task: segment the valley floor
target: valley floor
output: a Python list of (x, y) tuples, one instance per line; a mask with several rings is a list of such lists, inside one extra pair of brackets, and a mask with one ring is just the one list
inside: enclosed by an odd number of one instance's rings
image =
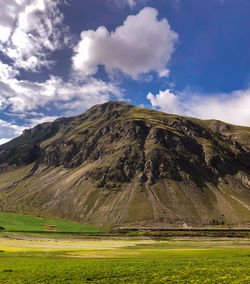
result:
[(159, 240), (118, 238), (114, 239), (99, 237), (94, 239), (48, 238), (24, 236), (8, 236), (3, 234), (0, 238), (0, 283), (168, 283), (250, 283), (250, 239), (207, 239), (209, 238)]

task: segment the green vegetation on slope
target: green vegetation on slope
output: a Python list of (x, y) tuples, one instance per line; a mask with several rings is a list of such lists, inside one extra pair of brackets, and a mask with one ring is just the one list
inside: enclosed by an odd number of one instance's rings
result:
[(131, 226), (146, 226), (173, 228), (224, 226), (249, 228), (250, 224), (249, 216), (250, 204), (250, 152), (247, 147), (250, 128), (233, 126), (220, 122), (204, 121), (137, 107), (120, 102), (110, 102), (100, 105), (96, 105), (83, 114), (67, 119), (62, 118), (50, 123), (42, 124), (24, 132), (21, 136), (0, 147), (0, 211), (5, 211), (31, 215), (71, 220), (81, 223), (110, 227)]
[(87, 226), (80, 224), (62, 220), (53, 219), (30, 216), (12, 213), (0, 212), (0, 226), (4, 228), (8, 232), (15, 231), (26, 232), (24, 231), (31, 232), (40, 232), (45, 231), (43, 232), (50, 231), (72, 233), (98, 233), (103, 232), (103, 230), (93, 226)]

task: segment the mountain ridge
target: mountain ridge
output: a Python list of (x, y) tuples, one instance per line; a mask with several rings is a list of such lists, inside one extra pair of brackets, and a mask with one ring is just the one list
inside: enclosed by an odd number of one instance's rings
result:
[[(25, 130), (21, 136), (5, 144), (0, 146), (0, 209), (24, 213), (40, 214), (48, 216), (55, 216), (72, 220), (104, 226), (133, 225), (148, 225), (173, 227), (192, 226), (209, 226), (217, 224), (233, 226), (250, 226), (249, 214), (250, 202), (250, 128), (237, 126), (213, 120), (204, 121), (137, 107), (123, 103), (111, 101), (91, 108), (86, 112), (73, 118), (60, 118), (53, 122), (41, 124), (29, 130)], [(15, 181), (11, 183), (9, 176), (14, 177)]]

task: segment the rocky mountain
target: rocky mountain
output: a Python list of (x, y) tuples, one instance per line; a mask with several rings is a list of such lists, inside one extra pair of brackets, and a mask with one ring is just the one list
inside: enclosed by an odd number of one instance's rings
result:
[(168, 114), (153, 110), (145, 109), (122, 103), (113, 101), (90, 108), (87, 112), (73, 118), (61, 118), (49, 123), (44, 123), (24, 131), (22, 135), (0, 146), (0, 210), (44, 216), (51, 216), (104, 226), (116, 227), (121, 226), (180, 227), (211, 227), (215, 226), (250, 227), (250, 128), (237, 126), (213, 120), (208, 121)]

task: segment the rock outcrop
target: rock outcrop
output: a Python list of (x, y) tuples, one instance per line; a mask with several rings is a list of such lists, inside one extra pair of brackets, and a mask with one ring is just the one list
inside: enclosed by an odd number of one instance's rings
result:
[(51, 215), (78, 221), (110, 226), (131, 225), (142, 225), (176, 227), (189, 226), (199, 227), (220, 224), (235, 226), (250, 226), (250, 213), (249, 209), (250, 195), (250, 128), (233, 126), (222, 122), (206, 121), (166, 114), (161, 112), (140, 108), (117, 102), (110, 102), (95, 106), (84, 114), (71, 118), (62, 118), (50, 123), (45, 123), (23, 132), (21, 136), (0, 147), (0, 168), (4, 169), (0, 175), (0, 197), (1, 209), (47, 216)]

